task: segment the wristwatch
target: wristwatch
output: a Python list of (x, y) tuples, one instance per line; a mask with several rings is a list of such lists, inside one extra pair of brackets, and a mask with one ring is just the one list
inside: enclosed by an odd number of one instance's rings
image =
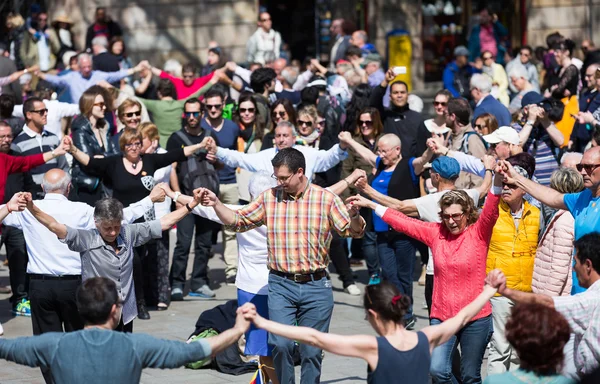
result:
[(181, 192), (177, 191), (174, 194), (174, 196), (173, 201), (176, 202), (177, 202), (178, 199), (181, 194)]

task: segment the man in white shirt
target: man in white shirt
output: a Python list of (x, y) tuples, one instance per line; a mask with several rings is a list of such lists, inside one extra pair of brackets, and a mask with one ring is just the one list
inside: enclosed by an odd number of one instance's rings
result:
[[(81, 255), (77, 252), (73, 252), (42, 224), (27, 210), (20, 212), (13, 212), (4, 219), (3, 224), (23, 230), (29, 257), (27, 271), (30, 279), (29, 294), (31, 305), (33, 331), (34, 335), (50, 332), (68, 332), (84, 328), (79, 316), (75, 300), (75, 292), (81, 281)], [(73, 228), (84, 229), (95, 228), (94, 215), (94, 208), (84, 203), (68, 201), (67, 196), (71, 188), (71, 178), (69, 174), (59, 169), (52, 169), (45, 174), (42, 181), (42, 187), (46, 193), (44, 199), (35, 201), (35, 205), (45, 212)], [(123, 210), (123, 223), (131, 223), (152, 207), (154, 201), (164, 201), (165, 193), (160, 184), (153, 189), (149, 196)]]
[(272, 22), (270, 14), (266, 12), (259, 13), (258, 22), (258, 29), (250, 38), (247, 43), (247, 63), (259, 63), (263, 65), (273, 62), (280, 56), (281, 40), (281, 35), (272, 29)]
[(254, 154), (250, 154), (214, 146), (211, 151), (216, 150), (216, 155), (218, 159), (228, 166), (235, 168), (239, 167), (252, 172), (264, 171), (269, 173), (273, 173), (273, 167), (271, 161), (279, 150), (286, 148), (293, 147), (301, 152), (304, 156), (306, 160), (306, 176), (310, 181), (315, 173), (324, 172), (332, 168), (347, 157), (347, 144), (343, 143), (337, 144), (330, 149), (326, 151), (303, 146), (295, 146), (296, 136), (296, 132), (293, 125), (287, 121), (281, 121), (275, 129), (275, 147), (264, 150)]

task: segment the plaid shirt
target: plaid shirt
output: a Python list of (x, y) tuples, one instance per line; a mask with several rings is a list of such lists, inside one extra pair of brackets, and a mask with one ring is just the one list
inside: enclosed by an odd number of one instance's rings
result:
[(565, 317), (571, 327), (571, 335), (574, 340), (574, 351), (573, 355), (565, 357), (572, 360), (574, 355), (575, 366), (580, 377), (586, 374), (589, 374), (599, 367), (600, 355), (600, 281), (597, 281), (585, 291), (572, 296), (561, 296), (553, 297), (555, 309)]
[(330, 191), (309, 183), (307, 187), (297, 199), (286, 193), (280, 188), (275, 188), (265, 191), (256, 199), (248, 205), (236, 211), (235, 224), (227, 227), (237, 232), (244, 232), (262, 225), (267, 225), (268, 264), (270, 269), (290, 273), (306, 274), (327, 268), (329, 261), (329, 249), (332, 236), (331, 232), (332, 228), (342, 237), (361, 237), (364, 231), (364, 219), (363, 227), (360, 232), (353, 231), (350, 224), (351, 219), (341, 199)]

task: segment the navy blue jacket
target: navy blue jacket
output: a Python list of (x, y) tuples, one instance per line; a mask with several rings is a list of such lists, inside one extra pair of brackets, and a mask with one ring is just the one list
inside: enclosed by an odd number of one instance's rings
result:
[(504, 126), (510, 126), (512, 118), (510, 113), (508, 109), (491, 95), (488, 95), (482, 100), (480, 105), (475, 107), (472, 123), (474, 123), (479, 116), (485, 113), (489, 113), (495, 116), (498, 122), (499, 127)]

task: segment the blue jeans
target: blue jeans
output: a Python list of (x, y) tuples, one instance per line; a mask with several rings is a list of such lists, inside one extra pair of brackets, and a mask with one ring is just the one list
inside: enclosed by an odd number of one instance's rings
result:
[[(409, 296), (412, 304), (413, 301), (412, 295), (413, 289), (413, 273), (415, 264), (416, 250), (414, 243), (410, 240), (404, 240), (388, 241), (388, 232), (377, 232), (377, 244), (379, 260), (381, 266), (383, 278), (396, 286), (403, 295)], [(412, 305), (405, 315), (405, 319), (409, 319), (413, 316)]]
[(380, 266), (378, 253), (377, 248), (376, 233), (369, 231), (365, 231), (364, 235), (362, 239), (362, 252), (367, 265), (369, 276), (380, 272)]
[[(269, 291), (268, 298), (269, 316), (272, 321), (288, 325), (295, 325), (309, 327), (322, 332), (328, 332), (334, 304), (331, 281), (327, 278), (306, 283), (298, 283), (270, 273), (268, 285)], [(273, 356), (276, 374), (281, 384), (295, 384), (295, 378), (293, 358), (294, 341), (286, 338), (269, 333), (268, 338), (269, 345), (273, 347)], [(301, 364), (301, 384), (314, 384), (320, 381), (322, 358), (322, 350), (306, 344), (300, 344)]]
[[(491, 315), (471, 322), (445, 343), (435, 348), (432, 353), (430, 373), (433, 379), (433, 383), (448, 383), (457, 384), (459, 382), (452, 372), (452, 357), (460, 343), (461, 348), (461, 372), (463, 384), (473, 384), (482, 382), (481, 375), (481, 367), (484, 354), (488, 343), (493, 332), (493, 326)], [(436, 325), (442, 322), (437, 319), (431, 319), (431, 325)]]

